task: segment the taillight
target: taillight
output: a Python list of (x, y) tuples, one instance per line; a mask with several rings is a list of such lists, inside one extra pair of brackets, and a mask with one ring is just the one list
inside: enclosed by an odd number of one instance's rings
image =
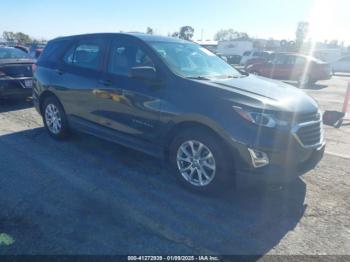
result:
[(32, 69), (33, 75), (37, 69), (37, 65), (36, 64), (32, 64)]

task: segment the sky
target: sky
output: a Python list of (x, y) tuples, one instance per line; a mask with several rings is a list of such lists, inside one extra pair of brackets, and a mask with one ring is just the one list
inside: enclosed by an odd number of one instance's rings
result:
[(336, 39), (350, 45), (350, 0), (344, 0), (194, 0), (1, 0), (0, 31), (8, 31), (23, 32), (37, 38), (51, 39), (60, 36), (97, 32), (105, 32), (134, 31), (145, 32), (147, 27), (153, 28), (157, 34), (164, 35), (177, 31), (184, 25), (191, 25), (195, 30), (194, 40), (202, 39), (202, 33), (204, 39), (212, 39), (218, 30), (232, 28), (238, 31), (248, 33), (250, 37), (255, 37), (294, 40), (298, 21), (310, 21), (310, 37), (319, 41)]

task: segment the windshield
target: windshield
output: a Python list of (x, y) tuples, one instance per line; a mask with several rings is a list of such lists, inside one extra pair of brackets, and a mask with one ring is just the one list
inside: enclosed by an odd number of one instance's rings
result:
[(8, 48), (0, 48), (0, 59), (4, 59), (19, 58), (28, 58), (28, 54), (18, 49)]
[(241, 75), (238, 71), (228, 64), (223, 60), (208, 50), (196, 44), (189, 43), (167, 42), (152, 42), (150, 44), (157, 52), (174, 73), (180, 76), (188, 78), (223, 78), (240, 77)]

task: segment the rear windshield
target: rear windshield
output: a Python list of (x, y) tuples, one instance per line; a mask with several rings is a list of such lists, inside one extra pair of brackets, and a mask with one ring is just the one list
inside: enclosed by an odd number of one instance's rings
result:
[(28, 54), (21, 50), (12, 48), (0, 48), (0, 59), (4, 59), (19, 58), (29, 58)]

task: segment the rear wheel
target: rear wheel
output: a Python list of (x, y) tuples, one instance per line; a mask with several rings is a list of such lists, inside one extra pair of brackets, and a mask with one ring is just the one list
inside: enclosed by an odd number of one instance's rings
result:
[(214, 192), (216, 193), (225, 189), (228, 184), (227, 182), (231, 180), (232, 181), (234, 176), (233, 169), (232, 160), (230, 161), (226, 148), (222, 141), (210, 132), (195, 128), (195, 129), (186, 130), (175, 137), (170, 147), (170, 161), (173, 169), (179, 181), (186, 187), (194, 191), (209, 192)]
[(62, 106), (56, 97), (49, 97), (45, 99), (43, 106), (43, 118), (44, 124), (50, 136), (51, 136), (56, 139), (63, 139), (67, 137), (69, 132), (67, 120), (65, 112)]

